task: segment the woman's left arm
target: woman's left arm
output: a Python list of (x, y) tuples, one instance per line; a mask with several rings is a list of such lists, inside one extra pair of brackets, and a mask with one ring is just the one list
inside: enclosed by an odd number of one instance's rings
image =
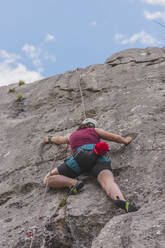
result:
[(123, 144), (128, 145), (132, 140), (133, 139), (129, 136), (128, 136), (125, 138), (119, 135), (108, 132), (103, 130), (104, 129), (95, 128), (96, 131), (100, 138), (104, 139), (105, 140), (114, 142)]

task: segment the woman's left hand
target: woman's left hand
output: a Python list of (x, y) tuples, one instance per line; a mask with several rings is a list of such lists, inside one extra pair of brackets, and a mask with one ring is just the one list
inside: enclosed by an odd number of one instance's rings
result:
[(125, 138), (126, 143), (124, 144), (128, 145), (132, 140), (132, 137), (129, 136)]

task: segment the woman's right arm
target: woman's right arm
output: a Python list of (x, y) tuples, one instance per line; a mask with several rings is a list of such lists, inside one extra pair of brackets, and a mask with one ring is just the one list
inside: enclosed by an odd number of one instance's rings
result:
[(121, 136), (116, 134), (110, 133), (106, 131), (102, 130), (104, 129), (95, 128), (96, 131), (100, 138), (104, 139), (105, 140), (114, 142), (124, 144), (128, 145), (126, 144), (129, 144), (132, 140), (133, 139), (129, 136), (125, 138), (124, 138)]
[(52, 137), (48, 138), (50, 137), (45, 137), (43, 143), (49, 143), (50, 140), (52, 142), (50, 143), (63, 144), (69, 144), (69, 139), (71, 134), (68, 134), (64, 136), (56, 136)]

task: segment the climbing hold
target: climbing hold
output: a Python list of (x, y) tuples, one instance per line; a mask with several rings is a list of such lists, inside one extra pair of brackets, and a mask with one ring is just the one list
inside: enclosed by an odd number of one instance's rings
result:
[(61, 202), (59, 203), (59, 207), (61, 207), (61, 208), (65, 206), (66, 204), (66, 199), (65, 199), (61, 200)]
[(136, 138), (138, 135), (138, 133), (129, 133), (123, 136), (125, 137), (125, 138), (129, 136), (133, 139), (132, 140), (136, 139)]

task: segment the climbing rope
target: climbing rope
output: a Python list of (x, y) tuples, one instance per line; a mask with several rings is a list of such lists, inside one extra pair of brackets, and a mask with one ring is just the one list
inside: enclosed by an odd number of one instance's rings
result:
[[(48, 189), (48, 183), (47, 181), (43, 196), (43, 198), (42, 198), (39, 210), (37, 219), (36, 224), (36, 225), (33, 229), (33, 230), (30, 234), (30, 235), (32, 238), (30, 244), (30, 248), (32, 248), (34, 240), (36, 235), (37, 229), (39, 227), (40, 219), (42, 215), (42, 211), (45, 203), (46, 194)], [(82, 88), (80, 83), (82, 79), (82, 75), (80, 75), (80, 80), (78, 80), (78, 83), (81, 97), (83, 109), (83, 113), (85, 120), (86, 118), (86, 112), (84, 99), (82, 91)], [(50, 174), (53, 169), (55, 163), (56, 157), (56, 156), (54, 157), (54, 161), (50, 170), (49, 171)], [(67, 150), (67, 148), (64, 148), (64, 149), (60, 151), (63, 152)], [(68, 145), (67, 146), (68, 148)], [(43, 149), (43, 146), (42, 147)]]
[[(31, 235), (32, 238), (30, 244), (30, 248), (32, 248), (33, 243), (36, 233), (37, 229), (39, 226), (39, 224), (41, 216), (45, 201), (46, 195), (48, 188), (48, 183), (47, 181), (43, 196), (43, 198), (42, 198), (39, 210), (37, 219), (36, 223), (37, 223), (35, 227), (34, 227), (32, 232)], [(50, 170), (49, 171), (50, 174), (53, 169), (55, 163), (56, 155), (54, 158), (54, 161)]]
[(82, 91), (81, 84), (80, 83), (82, 79), (82, 75), (80, 75), (80, 80), (78, 82), (80, 93), (82, 102), (83, 110), (84, 117), (86, 120), (86, 112), (84, 99)]

